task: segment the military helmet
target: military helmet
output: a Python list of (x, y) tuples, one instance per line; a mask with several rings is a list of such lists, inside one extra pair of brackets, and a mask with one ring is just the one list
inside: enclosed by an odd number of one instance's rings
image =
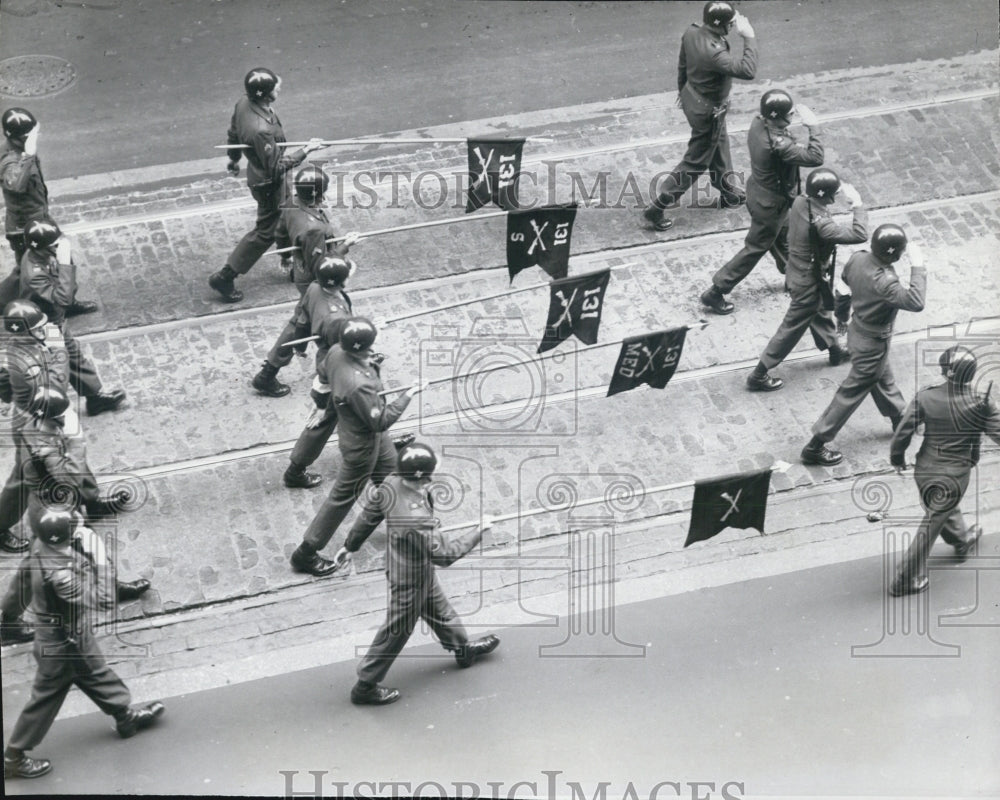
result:
[(44, 387), (35, 392), (27, 410), (37, 418), (47, 420), (55, 419), (63, 415), (70, 406), (69, 398), (61, 389), (54, 387)]
[(760, 113), (763, 118), (770, 121), (781, 120), (788, 120), (793, 109), (794, 105), (792, 98), (786, 91), (779, 89), (771, 89), (762, 95), (760, 103)]
[(0, 122), (4, 135), (9, 138), (17, 138), (25, 136), (35, 127), (37, 121), (33, 114), (24, 108), (19, 108), (15, 107), (5, 111), (0, 118)]
[(3, 326), (6, 332), (16, 334), (32, 332), (43, 327), (48, 321), (47, 316), (40, 310), (36, 304), (28, 300), (14, 300), (5, 306)]
[(832, 203), (836, 194), (840, 190), (841, 182), (834, 170), (826, 168), (819, 168), (810, 173), (806, 180), (805, 192), (808, 197), (819, 199), (828, 203)]
[(253, 100), (258, 100), (270, 98), (279, 81), (279, 77), (271, 70), (263, 67), (259, 67), (253, 69), (246, 74), (244, 81), (245, 90), (248, 97)]
[(340, 333), (340, 346), (344, 351), (353, 352), (359, 352), (369, 349), (376, 339), (377, 331), (373, 323), (365, 317), (352, 317), (345, 322)]
[(432, 448), (425, 444), (414, 442), (403, 447), (398, 456), (398, 472), (402, 477), (411, 479), (430, 478), (437, 465), (437, 458)]
[(79, 522), (78, 516), (72, 511), (64, 507), (48, 506), (34, 497), (29, 501), (28, 514), (29, 525), (35, 536), (47, 543), (53, 545), (58, 545), (69, 541)]
[(24, 231), (24, 240), (26, 245), (34, 250), (44, 249), (52, 246), (61, 237), (61, 230), (55, 222), (49, 219), (40, 219), (29, 222)]
[(871, 252), (881, 260), (889, 263), (893, 263), (899, 260), (906, 248), (907, 236), (899, 225), (889, 223), (881, 225), (873, 232), (871, 239)]
[(294, 184), (296, 195), (308, 202), (314, 202), (322, 198), (329, 185), (329, 177), (319, 166), (309, 165), (302, 169), (295, 175)]
[(977, 360), (975, 355), (968, 349), (959, 345), (955, 345), (943, 352), (939, 359), (942, 374), (952, 383), (965, 384), (971, 383), (975, 375), (977, 367)]
[(354, 263), (348, 259), (328, 256), (316, 267), (316, 279), (321, 286), (329, 288), (342, 286), (353, 271)]
[(727, 30), (735, 18), (736, 13), (734, 8), (731, 3), (718, 0), (713, 0), (705, 5), (703, 11), (703, 22), (712, 26)]

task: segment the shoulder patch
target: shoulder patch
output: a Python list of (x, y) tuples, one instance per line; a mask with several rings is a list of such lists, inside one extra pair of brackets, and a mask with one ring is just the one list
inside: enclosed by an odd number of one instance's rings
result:
[(371, 418), (377, 418), (380, 416), (381, 412), (379, 408), (377, 407), (373, 407), (370, 413)]
[(25, 378), (32, 380), (42, 375), (43, 369), (39, 364), (31, 364), (24, 370), (23, 374)]

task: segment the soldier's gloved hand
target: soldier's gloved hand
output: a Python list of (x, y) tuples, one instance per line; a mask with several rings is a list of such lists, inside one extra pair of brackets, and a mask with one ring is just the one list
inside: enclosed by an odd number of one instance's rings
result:
[(924, 257), (922, 249), (916, 241), (908, 241), (906, 251), (908, 253), (911, 266), (918, 267), (924, 266)]
[(351, 231), (344, 234), (341, 244), (348, 248), (356, 244), (364, 239), (364, 237), (362, 233), (358, 231)]
[(493, 521), (492, 516), (488, 515), (483, 515), (482, 520), (480, 526), (481, 530), (485, 531), (490, 529), (493, 525)]
[(37, 122), (25, 138), (24, 151), (26, 155), (33, 156), (37, 154), (37, 145), (40, 126)]
[(428, 389), (430, 385), (430, 380), (426, 380), (418, 384), (412, 386), (406, 391), (411, 397), (416, 395)]
[(240, 166), (238, 162), (230, 160), (227, 164), (226, 168), (229, 175), (235, 177), (239, 176), (240, 172)]
[(755, 37), (755, 32), (750, 22), (745, 16), (738, 12), (737, 12), (734, 18), (735, 27), (738, 34), (745, 38), (751, 38)]
[(811, 108), (804, 104), (798, 104), (794, 107), (802, 124), (808, 127), (813, 127), (819, 124), (818, 118)]
[(57, 240), (56, 251), (57, 261), (61, 264), (70, 264), (72, 259), (72, 242), (67, 236), (63, 235)]
[(851, 209), (858, 207), (863, 206), (863, 201), (858, 191), (850, 183), (843, 183), (840, 188), (840, 192), (844, 197)]
[(303, 151), (307, 154), (327, 146), (323, 144), (322, 139), (313, 136), (303, 148)]
[(344, 547), (339, 548), (334, 557), (334, 561), (338, 566), (343, 567), (347, 565), (351, 560), (353, 554)]

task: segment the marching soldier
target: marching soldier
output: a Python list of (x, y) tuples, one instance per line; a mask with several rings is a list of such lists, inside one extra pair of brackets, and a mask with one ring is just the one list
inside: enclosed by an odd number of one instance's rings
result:
[(163, 703), (154, 702), (140, 708), (132, 708), (129, 689), (107, 664), (93, 634), (93, 614), (114, 607), (111, 567), (101, 538), (84, 526), (76, 512), (45, 506), (35, 498), (29, 509), (29, 522), (35, 537), (30, 557), (31, 597), (32, 610), (38, 621), (34, 652), (38, 667), (30, 697), (15, 724), (4, 752), (4, 775), (6, 779), (39, 777), (49, 772), (52, 766), (50, 760), (33, 758), (26, 754), (42, 741), (55, 719), (70, 688), (75, 684), (104, 712), (114, 718), (119, 736), (127, 738), (152, 725), (164, 712)]
[[(328, 178), (321, 168), (310, 165), (298, 172), (295, 178), (296, 205), (282, 210), (275, 237), (280, 248), (294, 246), (291, 275), (302, 298), (316, 278), (320, 264), (331, 258), (342, 259), (361, 236), (356, 232), (347, 233), (341, 243), (328, 243), (327, 239), (336, 235), (322, 205), (324, 194), (328, 185)], [(305, 335), (300, 331), (310, 323), (303, 318), (301, 301), (290, 321), (286, 324), (268, 355), (260, 371), (254, 376), (252, 386), (264, 396), (281, 397), (290, 393), (290, 387), (277, 380), (277, 372), (291, 361), (292, 353), (284, 344)]]
[[(360, 495), (369, 479), (377, 487), (396, 467), (397, 454), (387, 433), (412, 400), (427, 384), (410, 387), (389, 405), (379, 393), (382, 389), (379, 366), (373, 359), (372, 348), (377, 332), (373, 324), (365, 318), (351, 317), (341, 328), (339, 345), (332, 346), (326, 360), (326, 371), (330, 381), (330, 402), (336, 411), (339, 428), (338, 443), (342, 458), (334, 484), (304, 536), (303, 540), (291, 556), (291, 564), (296, 571), (321, 576), (332, 574), (340, 565), (321, 556), (317, 552), (325, 547)], [(366, 505), (352, 527), (352, 535), (366, 535), (378, 525), (382, 517), (378, 510)]]
[(354, 270), (354, 264), (339, 258), (326, 258), (317, 269), (317, 280), (310, 285), (299, 305), (300, 313), (297, 330), (303, 337), (308, 334), (320, 336), (316, 358), (316, 375), (311, 393), (315, 408), (290, 454), (289, 465), (282, 478), (287, 488), (313, 488), (323, 481), (320, 474), (305, 471), (320, 455), (337, 423), (336, 405), (330, 402), (331, 372), (336, 362), (328, 359), (331, 348), (338, 343), (344, 322), (352, 316), (351, 301), (343, 287)]
[(899, 473), (906, 468), (905, 454), (918, 424), (924, 427), (923, 441), (916, 457), (914, 474), (925, 516), (905, 556), (899, 572), (888, 592), (894, 596), (924, 592), (928, 587), (927, 560), (934, 543), (939, 535), (953, 547), (959, 560), (965, 560), (982, 534), (982, 528), (974, 525), (966, 528), (959, 505), (968, 487), (971, 469), (978, 463), (982, 434), (986, 435), (1000, 445), (1000, 410), (990, 398), (988, 389), (985, 397), (977, 394), (971, 386), (977, 367), (976, 355), (963, 347), (953, 346), (940, 355), (939, 364), (947, 382), (921, 389), (907, 407), (893, 437), (890, 448), (890, 461)]
[[(827, 447), (867, 395), (871, 395), (880, 413), (891, 420), (893, 430), (897, 429), (906, 404), (896, 384), (889, 359), (894, 321), (899, 309), (918, 312), (924, 309), (927, 277), (922, 254), (915, 243), (907, 244), (907, 236), (899, 225), (883, 224), (875, 230), (871, 239), (871, 252), (861, 251), (854, 254), (844, 267), (842, 279), (852, 290), (851, 303), (853, 311), (848, 330), (848, 344), (852, 361), (851, 369), (830, 404), (812, 427), (813, 436), (800, 455), (804, 464), (830, 466), (842, 462), (843, 454)], [(909, 287), (903, 286), (893, 266), (907, 249), (910, 253), (911, 274)]]
[[(850, 184), (842, 184), (836, 173), (826, 168), (813, 171), (806, 179), (806, 195), (797, 197), (792, 205), (789, 223), (789, 258), (787, 264), (786, 285), (791, 297), (790, 305), (777, 331), (768, 343), (755, 369), (747, 378), (747, 388), (753, 391), (773, 391), (783, 387), (783, 381), (767, 373), (781, 363), (794, 348), (808, 327), (818, 348), (828, 351), (829, 363), (835, 366), (850, 360), (850, 352), (840, 345), (833, 313), (835, 299), (832, 287), (836, 265), (836, 244), (862, 244), (867, 238), (867, 214), (859, 194)], [(830, 208), (839, 192), (845, 196), (854, 213), (851, 227), (839, 226), (832, 218)]]
[[(748, 146), (751, 162), (751, 176), (747, 183), (746, 195), (751, 224), (742, 249), (713, 275), (711, 287), (701, 295), (701, 302), (717, 314), (731, 314), (735, 307), (725, 298), (754, 268), (765, 253), (771, 252), (780, 273), (785, 274), (788, 257), (788, 211), (800, 190), (799, 166), (818, 166), (823, 163), (824, 151), (815, 114), (806, 105), (795, 106), (788, 92), (776, 89), (765, 92), (760, 101), (760, 113), (753, 119), (748, 135)], [(797, 142), (788, 129), (796, 111), (808, 131), (808, 143), (804, 145)]]
[[(397, 471), (386, 479), (377, 492), (375, 505), (387, 524), (386, 572), (390, 593), (386, 619), (357, 669), (358, 680), (351, 692), (351, 702), (358, 705), (384, 705), (396, 701), (400, 695), (398, 690), (380, 685), (421, 618), (427, 622), (446, 650), (453, 652), (459, 667), (470, 667), (478, 657), (495, 651), (501, 640), (492, 634), (471, 642), (463, 625), (447, 598), (435, 573), (435, 566), (447, 567), (467, 554), (480, 543), (483, 533), (493, 525), (487, 518), (481, 526), (460, 537), (448, 538), (441, 533), (439, 520), (433, 516), (433, 501), (428, 489), (437, 460), (432, 448), (414, 442), (401, 449)], [(362, 545), (374, 528), (352, 530), (336, 557), (336, 563), (346, 563)]]
[[(0, 144), (0, 177), (6, 210), (5, 228), (6, 237), (14, 252), (15, 266), (11, 274), (0, 283), (0, 309), (19, 296), (21, 263), (27, 247), (24, 240), (25, 227), (33, 220), (48, 218), (48, 195), (37, 151), (40, 126), (32, 113), (22, 108), (10, 108), (0, 118), (5, 141)], [(95, 302), (75, 299), (67, 308), (67, 315), (92, 313), (99, 308)]]
[(87, 413), (92, 416), (118, 409), (127, 396), (122, 389), (104, 393), (102, 382), (90, 360), (83, 353), (79, 344), (72, 336), (66, 322), (67, 310), (74, 303), (77, 289), (76, 268), (72, 258), (71, 245), (54, 222), (47, 220), (33, 220), (27, 225), (24, 236), (28, 248), (22, 260), (20, 282), (20, 297), (34, 303), (62, 333), (69, 362), (70, 383), (79, 395), (86, 398)]
[[(703, 25), (694, 24), (683, 34), (678, 65), (678, 100), (691, 127), (691, 135), (686, 154), (660, 186), (658, 195), (653, 204), (644, 211), (644, 217), (658, 231), (668, 230), (674, 223), (663, 214), (664, 209), (675, 204), (702, 173), (708, 170), (711, 184), (721, 193), (721, 208), (737, 207), (745, 202), (745, 195), (733, 182), (733, 172), (726, 123), (732, 77), (749, 80), (756, 76), (757, 52), (754, 30), (747, 18), (737, 12), (730, 3), (711, 0), (703, 8)], [(726, 35), (734, 25), (744, 41), (742, 56), (738, 61), (732, 56)]]
[[(281, 80), (272, 70), (257, 67), (246, 74), (244, 81), (246, 97), (240, 99), (235, 106), (227, 136), (228, 145), (246, 144), (247, 180), (251, 194), (257, 203), (256, 227), (244, 236), (227, 259), (225, 267), (209, 276), (209, 286), (221, 295), (224, 301), (232, 303), (242, 300), (243, 294), (234, 284), (236, 277), (247, 273), (274, 241), (284, 195), (284, 176), (287, 171), (299, 165), (308, 154), (322, 147), (321, 140), (314, 138), (302, 148), (291, 154), (278, 145), (287, 141), (277, 114), (271, 106), (280, 90)], [(227, 170), (234, 177), (239, 175), (239, 162), (244, 153), (242, 148), (227, 150), (228, 159)]]

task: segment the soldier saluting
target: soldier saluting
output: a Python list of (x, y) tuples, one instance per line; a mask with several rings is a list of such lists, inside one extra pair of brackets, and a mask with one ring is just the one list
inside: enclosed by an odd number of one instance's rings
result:
[[(726, 124), (732, 78), (750, 80), (756, 76), (757, 52), (754, 30), (747, 18), (736, 12), (731, 3), (714, 0), (703, 7), (703, 25), (693, 24), (683, 35), (678, 64), (678, 100), (691, 127), (691, 135), (685, 156), (661, 184), (657, 198), (644, 212), (644, 217), (658, 231), (668, 230), (674, 223), (663, 215), (664, 209), (676, 203), (698, 177), (708, 169), (711, 185), (720, 191), (722, 208), (739, 206), (745, 202), (744, 193), (732, 183), (733, 171)], [(739, 61), (732, 55), (726, 35), (734, 25), (743, 40), (743, 52)]]

